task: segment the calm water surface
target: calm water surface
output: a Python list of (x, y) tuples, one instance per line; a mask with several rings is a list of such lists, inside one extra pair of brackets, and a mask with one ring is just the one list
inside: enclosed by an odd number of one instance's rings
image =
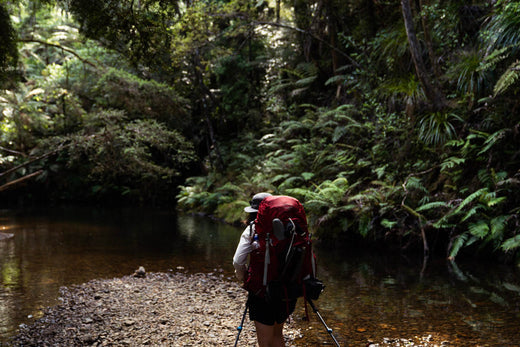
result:
[[(19, 324), (29, 324), (41, 315), (44, 307), (56, 304), (61, 286), (83, 283), (92, 279), (118, 277), (130, 274), (141, 265), (148, 271), (219, 272), (232, 279), (231, 259), (242, 230), (201, 217), (178, 216), (172, 211), (128, 209), (55, 208), (46, 210), (0, 211), (0, 231), (16, 234), (14, 238), (0, 242), (0, 344), (16, 333)], [(480, 263), (452, 264), (442, 261), (430, 261), (426, 268), (422, 270), (420, 262), (402, 257), (363, 253), (350, 250), (329, 250), (317, 244), (316, 249), (319, 261), (319, 276), (328, 286), (316, 305), (342, 346), (365, 346), (369, 340), (380, 341), (384, 338), (431, 336), (450, 342), (452, 346), (518, 346), (520, 341), (520, 272), (517, 268)], [(311, 311), (311, 323), (301, 322), (305, 338), (300, 341), (301, 345), (330, 345), (331, 339)], [(304, 315), (303, 304), (299, 304), (294, 319), (300, 322)], [(236, 312), (238, 325), (241, 312)]]

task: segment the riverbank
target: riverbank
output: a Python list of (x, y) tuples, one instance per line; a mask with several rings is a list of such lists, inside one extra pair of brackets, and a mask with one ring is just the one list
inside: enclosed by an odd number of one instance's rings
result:
[[(233, 345), (245, 305), (246, 294), (237, 283), (225, 280), (220, 274), (145, 273), (144, 277), (139, 275), (105, 280), (94, 280), (84, 284), (60, 289), (60, 302), (57, 306), (46, 309), (44, 316), (29, 326), (23, 326), (10, 344), (14, 346), (76, 346), (80, 345), (103, 346), (111, 345), (122, 346), (158, 345), (173, 346), (225, 346)], [(240, 345), (250, 346), (255, 344), (254, 327), (247, 317), (240, 339)], [(292, 322), (284, 329), (288, 346), (294, 346), (294, 340), (300, 333)]]
[[(60, 288), (59, 305), (45, 309), (44, 316), (30, 325), (22, 326), (18, 334), (10, 341), (9, 346), (140, 346), (144, 345), (157, 346), (228, 346), (234, 343), (244, 308), (246, 295), (237, 282), (228, 281), (222, 274), (208, 273), (189, 274), (181, 273), (145, 273), (144, 269), (131, 276), (102, 280), (93, 280), (81, 285)], [(316, 329), (322, 330), (317, 322), (310, 324), (293, 317), (285, 327), (284, 332), (287, 346), (322, 345), (323, 341), (312, 341), (317, 338), (331, 344), (327, 336), (315, 337), (302, 335), (316, 335)], [(366, 340), (360, 346), (450, 346), (450, 343), (427, 336), (419, 338), (385, 338), (377, 342)], [(247, 317), (240, 338), (239, 346), (256, 346), (254, 326)], [(342, 345), (358, 345), (351, 340), (349, 344), (343, 341)]]

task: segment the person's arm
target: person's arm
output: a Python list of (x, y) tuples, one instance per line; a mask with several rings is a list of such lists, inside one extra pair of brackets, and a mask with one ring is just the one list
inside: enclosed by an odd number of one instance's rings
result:
[(242, 234), (238, 245), (233, 258), (233, 265), (235, 269), (235, 275), (240, 281), (244, 281), (247, 270), (247, 262), (248, 256), (251, 251), (251, 238), (255, 228), (251, 229), (251, 226), (248, 226)]

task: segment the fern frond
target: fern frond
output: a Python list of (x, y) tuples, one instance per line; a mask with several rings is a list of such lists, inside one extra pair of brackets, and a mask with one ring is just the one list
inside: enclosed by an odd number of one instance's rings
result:
[(490, 207), (500, 204), (502, 202), (507, 200), (507, 198), (505, 197), (497, 197), (499, 198), (494, 198), (487, 201), (486, 204), (489, 208)]
[(318, 211), (322, 208), (328, 207), (330, 205), (329, 204), (327, 201), (319, 200), (314, 199), (316, 200), (310, 200), (305, 202), (305, 208), (306, 206), (309, 210)]
[(489, 232), (489, 226), (486, 221), (481, 220), (479, 222), (473, 223), (468, 226), (468, 230), (470, 234), (480, 239), (483, 239)]
[(461, 220), (461, 222), (463, 222), (467, 220), (473, 216), (478, 212), (478, 210), (483, 208), (483, 206), (482, 205), (478, 205), (473, 207), (465, 214), (465, 215)]
[(438, 208), (449, 207), (449, 206), (446, 202), (440, 201), (434, 201), (436, 202), (431, 202), (423, 205), (416, 209), (417, 212), (433, 209)]
[(218, 192), (239, 192), (243, 191), (243, 188), (230, 182), (227, 182), (227, 183), (220, 187), (215, 190)]
[(295, 85), (299, 87), (305, 87), (305, 88), (317, 79), (317, 76), (312, 76), (308, 77), (302, 78), (295, 82)]
[(339, 141), (347, 132), (348, 129), (346, 127), (342, 126), (339, 126), (335, 128), (334, 131), (332, 138), (332, 142), (335, 143)]
[(326, 86), (332, 84), (339, 82), (342, 82), (346, 79), (346, 75), (337, 75), (328, 79), (325, 83)]
[(407, 182), (406, 187), (408, 189), (416, 189), (423, 192), (427, 193), (428, 192), (427, 188), (423, 185), (420, 179), (416, 177), (410, 177)]
[(513, 85), (517, 82), (520, 77), (520, 61), (516, 61), (511, 64), (507, 70), (502, 74), (495, 85), (493, 90), (494, 92), (494, 97), (505, 92)]
[(484, 144), (484, 148), (479, 152), (478, 151), (478, 155), (480, 155), (486, 152), (497, 143), (500, 139), (504, 138), (509, 129), (502, 129), (490, 135), (486, 140)]
[(303, 181), (303, 178), (300, 176), (294, 176), (286, 179), (278, 186), (278, 190), (282, 191), (285, 189), (292, 187)]
[(510, 238), (503, 242), (501, 246), (502, 250), (507, 252), (510, 251), (514, 250), (520, 247), (520, 234), (519, 234), (515, 236), (511, 238)]
[(483, 71), (492, 70), (501, 62), (508, 57), (508, 54), (504, 54), (512, 47), (508, 46), (507, 46), (502, 48), (494, 50), (489, 54), (485, 56), (478, 69), (479, 71)]
[(496, 238), (504, 232), (506, 227), (509, 216), (507, 215), (502, 215), (492, 219), (490, 222), (490, 234)]
[(488, 189), (486, 188), (482, 188), (471, 194), (463, 200), (453, 213), (453, 215), (457, 214), (465, 207), (473, 201), (478, 198), (488, 193)]
[(450, 169), (456, 166), (457, 165), (463, 164), (465, 161), (465, 159), (463, 158), (453, 157), (449, 157), (440, 165), (441, 169), (441, 171), (445, 171), (446, 169)]
[(465, 244), (469, 236), (467, 233), (462, 233), (456, 237), (451, 247), (449, 257), (450, 259), (454, 259)]
[(385, 228), (392, 229), (394, 226), (398, 224), (396, 221), (390, 221), (386, 219), (384, 219), (379, 223)]
[(293, 188), (285, 190), (290, 194), (291, 194), (300, 198), (304, 201), (304, 205), (307, 206), (308, 203), (313, 199), (318, 199), (318, 195), (314, 192), (310, 190), (307, 188)]

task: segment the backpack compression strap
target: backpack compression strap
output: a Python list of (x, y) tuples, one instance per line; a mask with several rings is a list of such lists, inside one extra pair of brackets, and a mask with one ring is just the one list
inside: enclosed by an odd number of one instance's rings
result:
[(268, 266), (270, 262), (269, 244), (270, 242), (269, 237), (269, 233), (266, 234), (265, 245), (266, 249), (265, 254), (264, 265), (263, 284), (264, 287), (265, 285), (266, 287), (267, 283)]

